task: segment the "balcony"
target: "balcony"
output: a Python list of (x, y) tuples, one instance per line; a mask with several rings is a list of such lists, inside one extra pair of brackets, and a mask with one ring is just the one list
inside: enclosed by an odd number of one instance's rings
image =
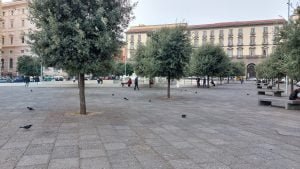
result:
[(258, 55), (254, 55), (252, 56), (248, 55), (247, 54), (246, 59), (258, 59), (260, 57)]

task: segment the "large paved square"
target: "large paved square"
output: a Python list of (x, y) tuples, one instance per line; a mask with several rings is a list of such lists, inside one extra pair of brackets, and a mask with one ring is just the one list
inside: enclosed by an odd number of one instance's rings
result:
[[(26, 88), (22, 86), (16, 87), (0, 87), (0, 168), (6, 169), (23, 168), (89, 168), (122, 169), (241, 169), (249, 168), (254, 169), (300, 169), (300, 111), (290, 111), (275, 107), (264, 107), (258, 106), (255, 85), (251, 83), (241, 84), (228, 84), (209, 89), (185, 88), (171, 88), (172, 100), (166, 99), (166, 88), (141, 88), (138, 92), (130, 88), (91, 87), (86, 89), (86, 99), (88, 112), (92, 112), (87, 116), (81, 116), (77, 114), (79, 107), (78, 89), (74, 87), (36, 87)], [(28, 130), (18, 128), (27, 124), (33, 124), (32, 128)], [(27, 110), (27, 106), (34, 107), (34, 111)], [(181, 114), (186, 114), (187, 118), (182, 118)], [(130, 100), (123, 100), (124, 96)]]

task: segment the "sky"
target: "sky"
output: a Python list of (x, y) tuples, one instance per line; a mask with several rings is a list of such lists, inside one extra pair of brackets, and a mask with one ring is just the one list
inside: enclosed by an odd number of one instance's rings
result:
[[(287, 18), (288, 12), (288, 6), (287, 4), (288, 0), (130, 0), (134, 2), (138, 1), (138, 3), (133, 12), (134, 12), (135, 19), (131, 21), (130, 26), (138, 25), (140, 24), (151, 25), (173, 23), (185, 22), (192, 25), (195, 24), (204, 24), (222, 22), (241, 21), (254, 20), (273, 19), (277, 19), (282, 17)], [(300, 0), (290, 0), (294, 7), (297, 6), (298, 1), (300, 4)], [(9, 0), (1, 0), (4, 2), (11, 1)]]

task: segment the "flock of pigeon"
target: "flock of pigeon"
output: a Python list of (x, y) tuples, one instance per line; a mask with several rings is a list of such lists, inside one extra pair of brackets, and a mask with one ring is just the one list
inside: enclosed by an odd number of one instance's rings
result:
[[(29, 125), (27, 125), (19, 127), (20, 128), (26, 129), (26, 130), (30, 129), (33, 125), (31, 124)], [(35, 109), (31, 107), (28, 106), (27, 109), (30, 111), (34, 111)], [(186, 118), (186, 114), (182, 114), (181, 116), (182, 118)], [(127, 101), (130, 100), (126, 97), (122, 98)], [(151, 98), (150, 100), (149, 98), (148, 102), (152, 102)], [(30, 92), (33, 92), (31, 88)], [(112, 94), (112, 96), (115, 96), (115, 94)], [(197, 91), (194, 93), (197, 94)], [(186, 91), (188, 90), (183, 90)]]

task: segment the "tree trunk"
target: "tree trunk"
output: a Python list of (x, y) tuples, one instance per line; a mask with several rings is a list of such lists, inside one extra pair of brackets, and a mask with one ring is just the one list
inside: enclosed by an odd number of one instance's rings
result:
[(229, 84), (229, 80), (230, 76), (228, 76), (227, 80), (227, 84)]
[(220, 77), (220, 83), (222, 86), (222, 77)]
[(280, 79), (278, 77), (277, 83), (278, 81), (277, 86), (278, 91), (280, 86), (279, 79), (280, 81)]
[(207, 76), (207, 88), (210, 88), (210, 76)]
[(84, 74), (80, 73), (79, 76), (78, 80), (79, 82), (79, 88), (80, 104), (80, 113), (81, 115), (85, 115), (87, 114), (86, 109), (85, 94), (85, 87)]
[(170, 72), (168, 75), (168, 86), (167, 95), (169, 99), (170, 97)]
[[(294, 84), (292, 83), (294, 83), (292, 78), (291, 81), (291, 92), (295, 91), (294, 90)], [(285, 82), (288, 83), (288, 80)]]

